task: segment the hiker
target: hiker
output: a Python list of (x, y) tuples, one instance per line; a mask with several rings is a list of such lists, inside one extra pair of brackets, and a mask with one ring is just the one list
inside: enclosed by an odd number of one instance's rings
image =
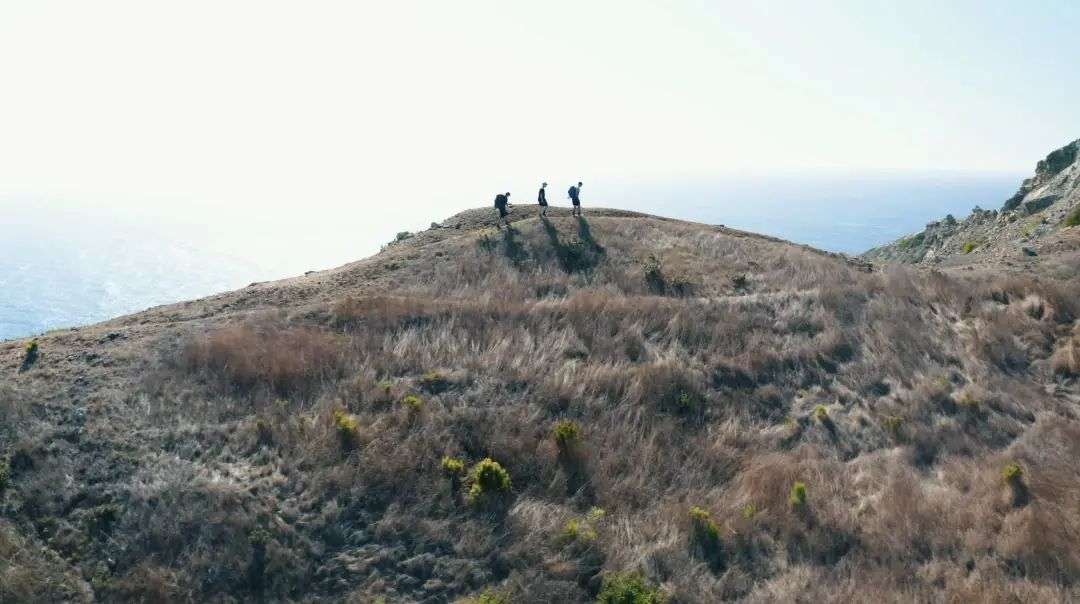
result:
[[(507, 207), (509, 203), (510, 192), (497, 194), (494, 204), (499, 213), (499, 220), (505, 222), (509, 229), (509, 224)], [(497, 222), (497, 226), (501, 228), (500, 222)]]
[(539, 216), (546, 217), (548, 205), (546, 197), (546, 189), (547, 183), (543, 182), (539, 190), (538, 194)]
[(580, 195), (580, 190), (582, 186), (582, 182), (578, 182), (576, 186), (571, 186), (568, 191), (568, 195), (571, 200), (573, 206), (572, 215), (577, 216), (581, 216)]

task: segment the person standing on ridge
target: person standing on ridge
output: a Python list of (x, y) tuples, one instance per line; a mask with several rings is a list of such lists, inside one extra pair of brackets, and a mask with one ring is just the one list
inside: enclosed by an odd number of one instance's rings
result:
[[(494, 204), (499, 213), (499, 221), (504, 221), (509, 229), (508, 211), (507, 207), (509, 203), (510, 192), (497, 194)], [(501, 224), (497, 220), (497, 227), (501, 229)]]
[(577, 216), (581, 216), (580, 195), (580, 191), (582, 186), (582, 182), (578, 182), (576, 186), (571, 186), (568, 191), (568, 195), (571, 200), (573, 206), (572, 215)]
[(539, 216), (544, 217), (546, 216), (547, 209), (548, 205), (546, 197), (546, 189), (547, 183), (543, 182), (539, 190), (538, 194)]

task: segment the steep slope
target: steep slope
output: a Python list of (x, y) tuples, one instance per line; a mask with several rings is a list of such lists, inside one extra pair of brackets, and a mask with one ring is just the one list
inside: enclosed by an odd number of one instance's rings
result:
[[(950, 215), (943, 220), (932, 222), (921, 232), (863, 254), (865, 259), (877, 262), (899, 262), (938, 266), (954, 266), (989, 263), (1007, 267), (1028, 268), (1039, 263), (1040, 250), (1054, 251), (1056, 261), (1062, 261), (1061, 254), (1066, 251), (1077, 252), (1080, 246), (1080, 206), (1080, 139), (1051, 153), (1037, 164), (1035, 175), (1024, 182), (1016, 194), (1004, 203), (1000, 211), (976, 209), (966, 218), (958, 221)], [(1080, 255), (1073, 253), (1069, 258), (1080, 259)]]
[(680, 602), (811, 600), (1052, 601), (1080, 597), (1080, 507), (1079, 289), (1076, 281), (978, 271), (924, 272), (898, 266), (879, 273), (839, 256), (728, 229), (615, 211), (593, 211), (579, 221), (560, 210), (547, 222), (516, 208), (513, 229), (494, 230), (492, 210), (468, 211), (354, 264), (40, 337), (32, 355), (25, 341), (0, 343), (0, 601), (277, 601), (446, 602), (486, 594), (487, 602), (578, 602), (636, 584)]

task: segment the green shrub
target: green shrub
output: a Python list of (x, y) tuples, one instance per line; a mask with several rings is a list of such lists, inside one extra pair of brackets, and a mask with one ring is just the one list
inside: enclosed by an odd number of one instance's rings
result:
[(686, 392), (681, 392), (676, 400), (676, 407), (679, 412), (686, 413), (692, 412), (696, 407), (696, 402), (690, 394)]
[(604, 576), (602, 588), (597, 598), (597, 604), (663, 604), (667, 599), (659, 590), (648, 585), (644, 578), (640, 575), (635, 573), (621, 573)]
[(645, 281), (650, 290), (657, 294), (661, 294), (665, 292), (667, 288), (667, 283), (662, 268), (662, 262), (660, 258), (654, 254), (650, 254), (648, 258), (642, 262), (642, 270)]
[(446, 474), (453, 477), (460, 476), (464, 471), (465, 465), (463, 461), (459, 459), (447, 456), (443, 456), (441, 463), (441, 467)]
[(445, 391), (449, 386), (449, 381), (445, 375), (436, 371), (431, 371), (422, 375), (420, 379), (420, 384), (421, 388), (428, 392), (435, 394)]
[(731, 283), (733, 288), (737, 291), (743, 291), (747, 289), (749, 285), (748, 277), (744, 274), (739, 274), (731, 277)]
[(789, 496), (789, 503), (793, 509), (797, 511), (805, 509), (807, 498), (807, 493), (805, 484), (796, 480), (792, 487)]
[(719, 527), (711, 518), (710, 513), (701, 507), (692, 506), (689, 511), (691, 526), (691, 544), (703, 557), (715, 563), (719, 563), (722, 553), (722, 547)]
[(568, 453), (580, 442), (581, 438), (580, 429), (577, 423), (571, 420), (564, 420), (557, 422), (552, 432), (553, 437), (561, 453)]
[(1011, 493), (1012, 505), (1020, 507), (1026, 504), (1029, 499), (1029, 493), (1028, 488), (1024, 481), (1024, 470), (1015, 462), (1011, 462), (1002, 469), (1001, 474), (1003, 482), (1008, 486)]
[(356, 417), (342, 410), (335, 410), (333, 416), (334, 424), (342, 449), (348, 451), (354, 449), (358, 441), (359, 427), (359, 423)]
[(598, 536), (597, 529), (604, 518), (606, 513), (602, 508), (593, 507), (583, 519), (572, 519), (566, 522), (562, 531), (559, 536), (559, 540), (564, 544), (570, 544), (578, 542), (587, 544), (596, 540)]
[(406, 395), (401, 401), (401, 405), (412, 415), (418, 414), (423, 410), (424, 404), (422, 399), (414, 395)]
[(39, 344), (37, 340), (32, 340), (25, 346), (25, 353), (21, 368), (24, 371), (28, 369), (39, 359), (40, 353)]
[(1080, 205), (1077, 205), (1068, 215), (1064, 221), (1064, 225), (1069, 227), (1080, 226)]
[(567, 521), (560, 536), (560, 540), (566, 544), (577, 542), (589, 543), (596, 540), (598, 534), (593, 527), (586, 522), (578, 519), (572, 519)]
[(826, 423), (830, 420), (827, 408), (823, 405), (817, 405), (814, 409), (813, 414), (814, 418), (818, 421), (822, 423)]
[(467, 498), (470, 503), (478, 503), (485, 499), (509, 492), (511, 488), (511, 482), (509, 474), (499, 463), (489, 458), (485, 458), (473, 466), (469, 473), (470, 485)]
[(979, 244), (975, 242), (968, 242), (963, 245), (962, 251), (963, 254), (969, 254), (979, 247)]
[(1011, 486), (1015, 485), (1022, 484), (1023, 480), (1023, 470), (1017, 463), (1013, 462), (1006, 465), (1001, 472), (1002, 479), (1006, 484)]

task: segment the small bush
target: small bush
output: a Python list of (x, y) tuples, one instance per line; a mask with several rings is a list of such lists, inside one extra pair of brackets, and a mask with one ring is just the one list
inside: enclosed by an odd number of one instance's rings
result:
[(510, 474), (497, 462), (489, 458), (485, 458), (473, 466), (469, 474), (470, 484), (467, 498), (470, 503), (478, 503), (486, 499), (507, 493), (511, 488)]
[(963, 254), (969, 254), (979, 247), (979, 244), (975, 242), (968, 242), (963, 245), (962, 251)]
[(747, 276), (743, 274), (738, 275), (731, 276), (731, 283), (733, 288), (737, 291), (744, 291), (748, 289), (749, 284), (749, 280)]
[(333, 416), (334, 424), (342, 449), (346, 451), (352, 451), (356, 446), (358, 441), (359, 425), (358, 421), (356, 417), (342, 410), (335, 410)]
[(1002, 470), (1001, 474), (1003, 482), (1009, 487), (1013, 506), (1020, 507), (1026, 504), (1029, 498), (1029, 492), (1025, 482), (1023, 469), (1017, 463), (1013, 462), (1006, 465)]
[(423, 400), (419, 397), (415, 395), (408, 395), (401, 399), (401, 406), (411, 415), (417, 415), (423, 411), (424, 405)]
[(686, 392), (681, 392), (675, 401), (676, 409), (682, 413), (692, 413), (697, 407), (696, 402), (690, 394)]
[(580, 429), (577, 423), (571, 420), (563, 420), (557, 422), (552, 432), (553, 437), (560, 452), (564, 454), (569, 453), (580, 443), (581, 438)]
[(1071, 227), (1080, 226), (1080, 205), (1076, 206), (1073, 209), (1064, 220), (1064, 225)]
[(657, 589), (649, 586), (641, 575), (634, 573), (622, 573), (604, 576), (601, 590), (597, 597), (597, 604), (663, 604), (667, 598)]
[(796, 481), (793, 485), (790, 492), (788, 501), (793, 510), (800, 511), (805, 509), (807, 501), (807, 493), (805, 484), (802, 482)]
[(690, 508), (689, 513), (691, 525), (691, 545), (700, 555), (715, 564), (719, 562), (722, 554), (722, 547), (719, 526), (712, 520), (708, 510), (695, 506)]
[(586, 522), (576, 519), (570, 519), (564, 526), (560, 539), (563, 543), (568, 544), (579, 542), (584, 543), (590, 543), (596, 540), (597, 536), (595, 529)]
[(25, 352), (20, 371), (26, 371), (40, 358), (40, 348), (37, 340), (32, 340), (25, 346)]
[(443, 470), (448, 476), (455, 477), (459, 476), (464, 472), (465, 466), (464, 462), (460, 459), (444, 456), (441, 462), (441, 466)]
[(817, 405), (814, 409), (813, 414), (815, 419), (823, 424), (828, 423), (830, 419), (827, 408), (823, 405)]
[(605, 516), (605, 512), (602, 508), (592, 507), (584, 519), (572, 519), (566, 522), (562, 531), (559, 536), (559, 541), (565, 544), (582, 543), (587, 544), (596, 540), (598, 536), (597, 529)]
[(1005, 484), (1010, 485), (1021, 483), (1023, 479), (1023, 470), (1017, 463), (1013, 462), (1006, 465), (1003, 469), (1001, 473), (1002, 478)]
[(421, 388), (430, 393), (437, 394), (446, 390), (449, 386), (450, 382), (444, 374), (434, 371), (425, 373), (420, 377), (420, 384)]
[(659, 257), (654, 254), (650, 254), (648, 258), (642, 262), (642, 270), (645, 281), (650, 290), (658, 294), (663, 294), (667, 287), (666, 279), (662, 270), (662, 263)]

